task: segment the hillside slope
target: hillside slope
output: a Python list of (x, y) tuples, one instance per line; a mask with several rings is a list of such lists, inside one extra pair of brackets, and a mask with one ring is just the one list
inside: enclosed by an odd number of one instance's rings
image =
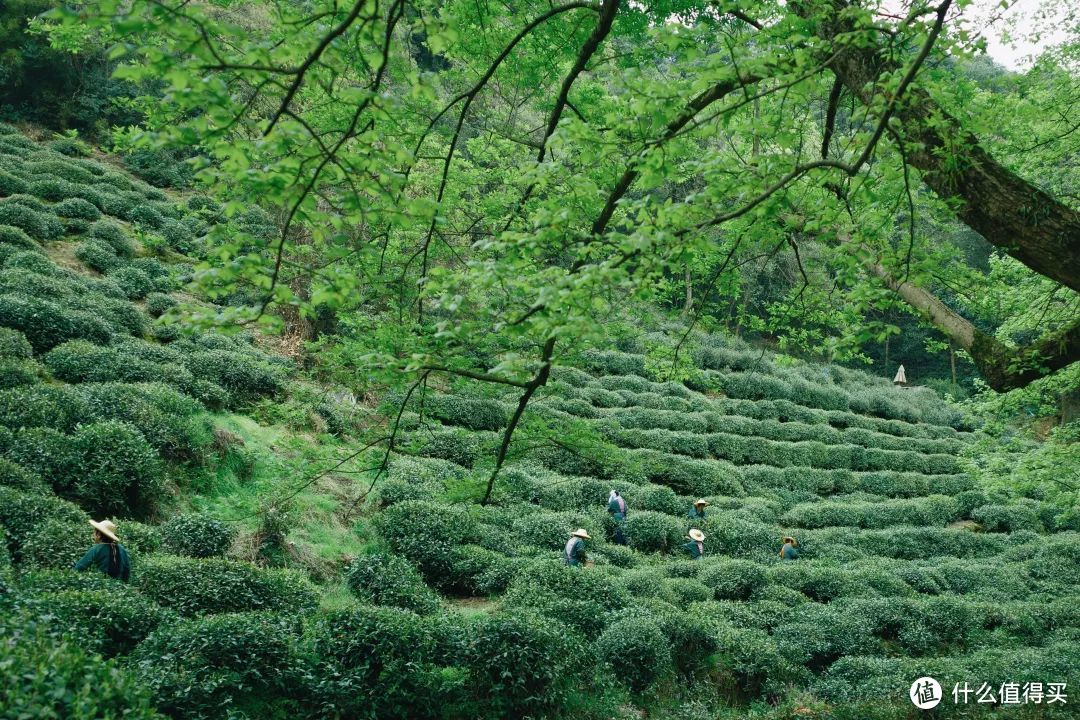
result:
[[(642, 707), (653, 717), (906, 718), (911, 680), (932, 674), (948, 692), (957, 683), (1076, 682), (1080, 628), (1076, 523), (1049, 503), (987, 494), (963, 470), (974, 429), (960, 411), (924, 389), (901, 390), (861, 372), (792, 362), (719, 337), (699, 336), (677, 382), (646, 348), (673, 346), (663, 333), (585, 354), (581, 367), (559, 367), (532, 405), (488, 506), (477, 505), (514, 398), (464, 385), (442, 386), (410, 401), (389, 467), (368, 497), (357, 480), (382, 452), (358, 453), (354, 466), (334, 467), (364, 446), (325, 391), (304, 383), (293, 362), (260, 349), (249, 335), (228, 336), (151, 322), (181, 299), (180, 290), (217, 233), (243, 232), (257, 241), (268, 220), (255, 211), (227, 218), (209, 197), (178, 198), (136, 180), (103, 161), (71, 156), (0, 126), (0, 520), (6, 552), (0, 552), (0, 661), (38, 669), (35, 675), (5, 673), (0, 698), (27, 716), (99, 717), (127, 708), (131, 717), (540, 717), (632, 717)], [(66, 570), (89, 543), (89, 515), (115, 517), (135, 563), (130, 587)], [(709, 499), (704, 560), (692, 563), (681, 552), (692, 502)], [(570, 530), (587, 528), (593, 568), (567, 568), (559, 559)], [(626, 497), (628, 547), (615, 545), (606, 503), (611, 488)], [(801, 558), (783, 563), (777, 553), (785, 534), (799, 539)], [(1041, 704), (1024, 709), (1033, 716), (1068, 716), (1068, 706)], [(990, 713), (973, 701), (938, 712)]]

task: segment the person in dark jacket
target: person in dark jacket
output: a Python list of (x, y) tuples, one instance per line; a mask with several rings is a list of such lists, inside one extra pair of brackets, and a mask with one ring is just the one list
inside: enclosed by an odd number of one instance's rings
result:
[(797, 548), (798, 543), (792, 536), (785, 536), (783, 539), (783, 545), (779, 553), (782, 560), (793, 560), (798, 558), (799, 554)]
[(90, 524), (94, 527), (94, 544), (73, 567), (79, 571), (85, 571), (91, 568), (95, 568), (108, 576), (126, 583), (130, 576), (130, 561), (127, 551), (120, 543), (116, 533), (116, 525), (108, 519), (100, 522), (91, 520)]
[(564, 561), (567, 565), (574, 566), (582, 566), (586, 563), (587, 557), (585, 550), (584, 540), (591, 539), (585, 529), (578, 529), (571, 534), (564, 550)]
[(688, 512), (688, 519), (702, 521), (706, 519), (706, 514), (705, 507), (711, 503), (704, 499), (698, 499)]
[(624, 530), (624, 523), (627, 513), (627, 506), (625, 501), (616, 490), (612, 489), (609, 495), (607, 510), (615, 522), (615, 528), (613, 536), (613, 543), (626, 546), (628, 543)]
[(703, 543), (705, 539), (704, 533), (698, 529), (691, 529), (686, 537), (691, 541), (681, 545), (683, 550), (687, 552), (692, 560), (699, 560), (703, 557), (704, 548)]

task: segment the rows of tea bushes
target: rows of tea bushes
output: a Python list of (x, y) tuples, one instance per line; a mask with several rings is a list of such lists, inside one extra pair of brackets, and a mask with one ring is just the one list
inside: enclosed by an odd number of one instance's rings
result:
[[(1080, 622), (1076, 609), (1080, 564), (1070, 549), (1080, 538), (1076, 520), (1041, 500), (985, 492), (964, 470), (960, 457), (975, 437), (969, 420), (928, 391), (894, 389), (888, 381), (840, 368), (782, 365), (764, 353), (703, 337), (698, 373), (681, 383), (667, 381), (633, 348), (591, 353), (581, 368), (557, 368), (536, 401), (536, 416), (568, 430), (553, 442), (532, 444), (502, 474), (494, 505), (471, 508), (446, 501), (494, 451), (515, 403), (513, 394), (480, 396), (468, 388), (426, 396), (423, 420), (406, 412), (403, 450), (378, 492), (375, 521), (389, 552), (355, 582), (366, 601), (438, 615), (427, 588), (449, 596), (488, 596), (504, 611), (539, 614), (585, 644), (632, 698), (672, 692), (673, 686), (718, 704), (791, 698), (850, 707), (857, 717), (908, 718), (910, 683), (930, 671), (949, 689), (952, 682), (1075, 682)], [(706, 521), (692, 521), (706, 533), (706, 558), (695, 564), (681, 554), (692, 501), (704, 495), (711, 503)], [(586, 527), (594, 566), (584, 570), (562, 566), (559, 559), (570, 530)], [(615, 526), (604, 509), (610, 488), (618, 489), (629, 505), (625, 546), (613, 544)], [(783, 535), (799, 538), (801, 559), (783, 563), (777, 555)], [(1068, 713), (1059, 706), (1037, 708), (1048, 715)]]

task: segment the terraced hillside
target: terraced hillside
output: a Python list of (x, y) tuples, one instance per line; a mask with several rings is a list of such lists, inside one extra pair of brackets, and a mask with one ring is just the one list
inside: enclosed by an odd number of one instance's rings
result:
[[(914, 712), (906, 697), (913, 678), (932, 674), (949, 691), (954, 683), (1077, 682), (1080, 637), (1078, 527), (1050, 503), (987, 494), (963, 471), (973, 432), (962, 413), (927, 390), (901, 390), (862, 372), (796, 363), (719, 337), (695, 336), (691, 365), (678, 367), (679, 382), (663, 381), (670, 368), (643, 349), (674, 346), (675, 338), (658, 334), (585, 355), (579, 367), (559, 367), (532, 404), (488, 505), (478, 504), (513, 403), (511, 395), (480, 394), (475, 385), (445, 386), (410, 401), (387, 472), (359, 508), (356, 477), (342, 468), (329, 486), (312, 486), (304, 512), (278, 515), (272, 500), (294, 491), (295, 481), (368, 442), (324, 393), (302, 396), (294, 363), (259, 349), (251, 336), (186, 331), (153, 319), (180, 302), (244, 302), (245, 298), (191, 297), (183, 286), (219, 236), (241, 234), (258, 250), (273, 224), (255, 209), (227, 218), (212, 199), (164, 193), (65, 142), (50, 147), (0, 127), (0, 666), (0, 718), (11, 707), (15, 717), (294, 717), (612, 717), (727, 718), (905, 718)], [(130, 586), (67, 570), (87, 545), (89, 516), (114, 516), (135, 564)], [(680, 553), (691, 502), (709, 498), (704, 561), (692, 562)], [(615, 545), (605, 500), (613, 487), (629, 502), (628, 547)], [(592, 568), (567, 568), (560, 560), (568, 532), (587, 528)], [(1069, 705), (1039, 703), (1023, 707), (1021, 716), (1069, 716)], [(780, 562), (780, 539), (790, 533), (800, 540), (801, 559)], [(938, 714), (992, 712), (972, 699), (968, 707), (943, 704)], [(357, 455), (357, 468), (378, 465), (382, 449)], [(294, 425), (294, 417), (317, 418), (320, 431)], [(215, 508), (220, 517), (184, 512), (194, 505)]]
[[(963, 415), (928, 390), (894, 389), (888, 381), (836, 367), (779, 367), (767, 354), (707, 336), (694, 355), (697, 367), (685, 384), (650, 380), (647, 357), (616, 351), (588, 354), (585, 369), (559, 368), (536, 409), (551, 423), (589, 428), (580, 441), (546, 442), (509, 468), (496, 507), (462, 510), (433, 502), (465, 472), (453, 465), (408, 464), (384, 487), (382, 520), (390, 546), (416, 563), (429, 583), (451, 593), (496, 593), (503, 608), (529, 608), (591, 640), (618, 676), (640, 690), (669, 676), (718, 678), (728, 699), (778, 698), (803, 688), (811, 697), (842, 706), (842, 717), (904, 717), (911, 707), (906, 694), (915, 677), (934, 675), (950, 693), (955, 683), (993, 684), (996, 697), (1003, 682), (1072, 682), (1080, 633), (1075, 525), (1047, 503), (986, 495), (964, 472), (960, 457), (974, 436)], [(470, 466), (505, 420), (510, 404), (452, 394), (426, 398), (424, 412), (441, 426), (413, 430), (414, 452)], [(698, 496), (709, 499), (704, 562), (690, 562), (678, 549), (688, 528), (687, 511)], [(587, 528), (595, 567), (580, 571), (530, 559), (557, 555), (575, 527)], [(629, 549), (609, 543), (614, 527), (605, 510), (609, 489), (617, 489), (627, 500)], [(777, 554), (785, 534), (799, 539), (801, 559), (782, 563)], [(597, 436), (622, 449), (615, 452), (595, 444)], [(986, 703), (967, 711), (988, 712)]]

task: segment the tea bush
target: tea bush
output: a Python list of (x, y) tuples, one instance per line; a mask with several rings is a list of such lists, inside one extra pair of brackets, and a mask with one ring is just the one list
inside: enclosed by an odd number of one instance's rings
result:
[(76, 524), (88, 521), (86, 514), (75, 505), (49, 494), (28, 493), (5, 487), (0, 487), (0, 525), (3, 529), (9, 550), (13, 559), (18, 563), (22, 558), (22, 548), (42, 524), (51, 519), (71, 524)]
[(449, 395), (433, 395), (425, 399), (425, 409), (431, 416), (449, 424), (461, 426), (473, 430), (497, 430), (505, 426), (507, 421), (506, 412), (500, 403), (489, 399), (471, 398)]
[(640, 552), (671, 552), (684, 542), (683, 537), (686, 532), (686, 527), (682, 522), (668, 515), (643, 510), (630, 513), (625, 522), (625, 532), (631, 547)]
[(530, 608), (551, 620), (558, 621), (587, 636), (594, 636), (600, 633), (606, 624), (609, 613), (626, 608), (630, 600), (624, 588), (608, 577), (596, 572), (585, 572), (579, 567), (571, 567), (556, 561), (538, 561), (521, 569), (515, 577), (504, 599), (505, 607)]
[(38, 525), (21, 546), (21, 562), (25, 568), (51, 569), (70, 569), (93, 544), (91, 529), (87, 523), (67, 520), (49, 519)]
[(78, 429), (71, 441), (78, 463), (73, 491), (80, 505), (95, 515), (146, 516), (156, 509), (164, 493), (163, 469), (156, 453), (139, 431), (131, 425), (116, 421), (105, 421), (84, 426)]
[(40, 249), (35, 241), (20, 228), (9, 225), (0, 225), (0, 245), (4, 246), (9, 253), (9, 257), (19, 251), (24, 250), (36, 251)]
[(176, 618), (137, 593), (115, 587), (117, 581), (112, 581), (113, 587), (93, 590), (67, 590), (32, 596), (24, 607), (37, 616), (48, 616), (54, 626), (80, 639), (83, 646), (107, 658), (130, 653), (164, 622), (175, 622)]
[(477, 619), (468, 629), (469, 645), (466, 658), (471, 677), (471, 689), (486, 714), (491, 717), (524, 716), (543, 716), (557, 709), (569, 694), (589, 678), (588, 662), (583, 656), (585, 651), (576, 640), (561, 632), (549, 622), (526, 613), (499, 612)]
[(351, 564), (346, 577), (350, 590), (361, 600), (378, 605), (395, 606), (422, 614), (434, 612), (440, 605), (438, 596), (425, 585), (418, 571), (405, 559), (395, 555), (383, 554), (373, 554), (359, 556)]
[(102, 242), (111, 248), (114, 254), (121, 258), (130, 259), (134, 257), (136, 248), (134, 242), (120, 226), (108, 220), (95, 223), (87, 233), (89, 237)]
[(64, 386), (44, 385), (32, 385), (4, 390), (0, 390), (0, 425), (15, 430), (22, 428), (46, 427), (64, 431), (72, 430), (86, 416), (87, 408), (75, 389)]
[[(344, 717), (431, 718), (457, 715), (467, 693), (463, 643), (454, 640), (437, 619), (423, 618), (403, 609), (382, 607), (362, 607), (354, 610), (323, 612), (310, 618), (308, 632), (312, 661), (307, 685), (314, 705)], [(516, 673), (505, 673), (506, 665), (498, 663), (505, 682), (512, 683)]]
[(46, 211), (39, 211), (25, 205), (12, 198), (8, 198), (0, 203), (0, 225), (14, 226), (22, 230), (33, 239), (43, 242), (55, 240), (63, 235), (63, 225), (57, 218)]
[(395, 503), (375, 518), (375, 527), (393, 550), (415, 563), (427, 581), (439, 588), (453, 584), (454, 548), (473, 539), (476, 532), (476, 525), (466, 510), (425, 501), (412, 500)]
[(615, 351), (608, 351), (588, 350), (583, 355), (583, 362), (586, 367), (599, 375), (629, 375), (646, 376), (644, 357), (640, 355), (636, 355)]
[(640, 693), (648, 689), (670, 672), (673, 664), (670, 645), (658, 625), (649, 615), (629, 612), (610, 624), (597, 639), (597, 652), (601, 660), (609, 666), (616, 677), (634, 693)]
[(22, 491), (36, 493), (46, 492), (47, 488), (41, 478), (31, 471), (6, 458), (0, 458), (0, 486)]
[(52, 209), (57, 216), (64, 218), (79, 219), (93, 221), (97, 220), (101, 217), (101, 213), (95, 205), (81, 198), (69, 198), (55, 204)]
[(234, 526), (206, 514), (188, 513), (173, 516), (160, 527), (161, 542), (166, 551), (173, 554), (195, 558), (222, 557), (226, 554), (236, 537), (237, 532)]
[(11, 294), (2, 294), (0, 298), (0, 322), (7, 327), (21, 331), (37, 352), (44, 352), (67, 340), (81, 338), (100, 344), (108, 343), (112, 331), (102, 320), (87, 313), (66, 308), (51, 301)]
[(454, 549), (453, 573), (456, 579), (452, 587), (455, 592), (476, 596), (484, 596), (504, 593), (509, 586), (517, 572), (525, 561), (518, 558), (507, 557), (499, 552), (477, 545), (462, 545)]
[(723, 494), (732, 495), (743, 495), (741, 475), (735, 466), (725, 463), (692, 459), (646, 450), (634, 451), (633, 457), (641, 463), (642, 469), (649, 481), (669, 487), (679, 494), (702, 496)]
[(162, 606), (188, 616), (206, 614), (266, 610), (295, 613), (312, 609), (317, 603), (315, 588), (299, 574), (284, 570), (264, 570), (245, 563), (218, 558), (195, 559), (164, 555), (152, 555), (141, 560), (138, 572), (133, 574), (133, 584), (142, 593)]
[(294, 649), (295, 621), (272, 613), (238, 613), (195, 619), (162, 626), (134, 651), (129, 662), (142, 684), (150, 689), (158, 707), (175, 717), (188, 718), (217, 717), (233, 708), (255, 708), (284, 694), (300, 680)]
[(424, 457), (449, 461), (465, 468), (472, 468), (481, 454), (481, 440), (476, 434), (456, 429), (446, 429), (414, 431), (406, 436), (406, 447), (410, 453)]
[(132, 720), (160, 720), (164, 718), (154, 710), (147, 691), (124, 669), (93, 654), (75, 642), (61, 638), (53, 628), (24, 614), (0, 612), (0, 653), (6, 665), (20, 671), (0, 673), (0, 706), (10, 718), (65, 718), (71, 720), (90, 720), (106, 717), (123, 717)]
[(993, 504), (983, 505), (971, 510), (971, 519), (977, 522), (988, 532), (1013, 532), (1021, 530), (1042, 531), (1043, 526), (1038, 513), (1037, 507), (1027, 504), (1014, 503), (1009, 505)]
[(748, 560), (728, 559), (709, 560), (699, 575), (700, 582), (708, 587), (717, 600), (748, 600), (754, 593), (765, 585), (766, 580), (763, 568), (757, 563)]
[(121, 289), (129, 300), (139, 300), (155, 289), (156, 285), (147, 273), (133, 266), (119, 267), (109, 271), (109, 279), (113, 280)]

